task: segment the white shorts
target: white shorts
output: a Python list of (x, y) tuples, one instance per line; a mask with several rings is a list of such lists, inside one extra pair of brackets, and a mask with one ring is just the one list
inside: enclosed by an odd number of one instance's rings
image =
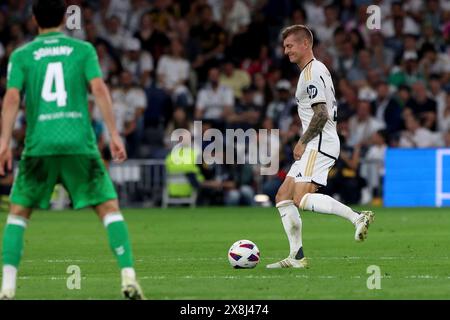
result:
[(312, 182), (317, 184), (321, 186), (327, 186), (327, 179), (329, 171), (333, 166), (336, 160), (317, 151), (318, 150), (306, 149), (300, 160), (296, 161), (291, 167), (287, 175), (287, 176), (295, 178), (295, 183), (302, 182)]

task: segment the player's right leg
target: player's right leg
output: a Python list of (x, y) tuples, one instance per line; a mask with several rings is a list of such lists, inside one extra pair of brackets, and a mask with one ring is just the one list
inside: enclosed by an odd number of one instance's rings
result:
[(294, 177), (288, 175), (278, 191), (276, 197), (276, 206), (280, 214), (283, 226), (289, 241), (290, 249), (289, 257), (278, 262), (267, 265), (267, 268), (286, 268), (290, 267), (297, 268), (301, 268), (306, 267), (306, 258), (304, 257), (302, 243), (302, 223), (298, 209), (294, 204), (293, 199), (293, 195), (295, 183)]
[(126, 298), (133, 299), (145, 299), (142, 291), (136, 279), (132, 251), (127, 226), (120, 210), (115, 189), (111, 179), (107, 171), (103, 162), (99, 156), (80, 155), (61, 157), (61, 179), (71, 197), (74, 208), (78, 209), (88, 206), (94, 207), (95, 211), (104, 225), (107, 233), (110, 246), (121, 270), (122, 282), (122, 291)]
[(117, 200), (109, 200), (99, 205), (95, 206), (95, 210), (100, 219), (103, 223), (107, 231), (110, 247), (116, 258), (121, 269), (122, 287), (122, 292), (125, 298), (133, 300), (140, 300), (145, 299), (143, 292), (136, 278), (136, 273), (134, 268), (134, 264), (127, 226), (121, 213), (119, 207)]
[(32, 209), (12, 204), (10, 207), (10, 212), (8, 216), (4, 230), (2, 246), (2, 260), (3, 264), (2, 273), (2, 285), (0, 295), (0, 300), (9, 300), (14, 299), (16, 291), (16, 285), (18, 268), (19, 266), (23, 251), (24, 234), (27, 224), (32, 212)]

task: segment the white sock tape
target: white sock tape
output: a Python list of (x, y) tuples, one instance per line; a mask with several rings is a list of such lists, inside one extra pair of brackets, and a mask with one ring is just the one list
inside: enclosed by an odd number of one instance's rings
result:
[(277, 208), (290, 205), (294, 203), (293, 200), (285, 200), (278, 202), (276, 205)]
[(109, 224), (110, 224), (114, 222), (121, 221), (123, 221), (124, 220), (122, 214), (119, 212), (114, 212), (106, 215), (103, 219), (103, 223), (106, 228)]
[(28, 219), (25, 218), (17, 215), (11, 214), (9, 214), (7, 218), (7, 224), (22, 226), (24, 228), (26, 228)]

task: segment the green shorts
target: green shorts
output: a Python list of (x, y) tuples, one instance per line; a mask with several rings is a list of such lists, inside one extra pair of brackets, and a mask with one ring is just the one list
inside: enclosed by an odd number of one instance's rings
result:
[(23, 157), (20, 161), (19, 166), (19, 170), (14, 182), (11, 193), (11, 203), (23, 206), (29, 208), (35, 208), (48, 209), (50, 206), (50, 201), (56, 184), (61, 183), (67, 191), (71, 199), (73, 207), (77, 209), (89, 206), (94, 206), (113, 199), (117, 199), (117, 194), (111, 179), (100, 157), (93, 155), (59, 155), (57, 156), (47, 156)]

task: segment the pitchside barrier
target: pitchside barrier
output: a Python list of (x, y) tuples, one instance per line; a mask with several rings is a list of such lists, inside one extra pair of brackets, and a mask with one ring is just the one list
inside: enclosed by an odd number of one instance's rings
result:
[[(122, 164), (115, 164), (111, 163), (109, 170), (113, 181), (117, 189), (120, 202), (122, 207), (137, 207), (135, 208), (164, 206), (164, 190), (166, 179), (164, 160), (141, 160), (131, 159)], [(361, 160), (361, 175), (367, 180), (367, 186), (364, 199), (364, 203), (370, 203), (373, 194), (373, 190), (380, 189), (381, 183), (381, 177), (383, 170), (381, 161), (367, 161)], [(263, 183), (267, 177), (255, 173), (255, 194), (261, 193)], [(254, 171), (259, 173), (258, 165), (255, 165)]]
[(388, 149), (386, 153), (384, 188), (384, 205), (388, 207), (435, 207), (450, 206), (450, 148), (431, 149)]
[(109, 170), (112, 179), (117, 189), (120, 202), (122, 207), (152, 207), (161, 205), (163, 191), (165, 183), (165, 167), (164, 160), (158, 160), (150, 159), (146, 160), (130, 159), (122, 164), (117, 164), (111, 163)]

